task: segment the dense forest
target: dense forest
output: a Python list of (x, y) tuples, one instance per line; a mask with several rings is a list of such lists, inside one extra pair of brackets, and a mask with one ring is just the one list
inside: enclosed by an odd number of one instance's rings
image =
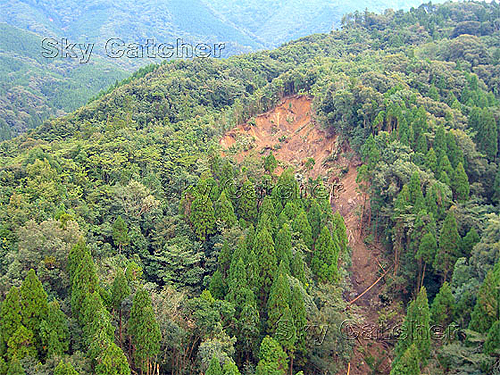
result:
[[(341, 150), (353, 150), (343, 157), (362, 159), (357, 169), (357, 191), (367, 199), (358, 217), (367, 243), (379, 242), (383, 248), (384, 285), (377, 297), (385, 304), (378, 318), (381, 326), (389, 320), (399, 321), (402, 335), (385, 343), (381, 356), (390, 358), (390, 375), (445, 374), (498, 374), (500, 364), (500, 227), (499, 108), (500, 84), (500, 6), (496, 3), (448, 3), (441, 5), (425, 4), (409, 11), (357, 12), (344, 16), (340, 30), (306, 37), (276, 49), (222, 59), (198, 59), (166, 62), (147, 68), (96, 96), (90, 103), (63, 117), (45, 121), (41, 126), (0, 145), (0, 374), (207, 374), (256, 374), (260, 375), (315, 374), (358, 373), (352, 355), (356, 342), (341, 330), (345, 321), (363, 324), (363, 310), (351, 305), (351, 247), (344, 217), (331, 209), (332, 179), (342, 180), (342, 175), (300, 179), (297, 166), (276, 159), (271, 150), (256, 150), (258, 155), (237, 161), (238, 152), (254, 147), (248, 139), (238, 140), (230, 152), (222, 150), (218, 139), (229, 130), (245, 122), (251, 129), (256, 116), (273, 108), (285, 98), (301, 94), (312, 98), (315, 125), (337, 140), (338, 148), (325, 158), (310, 163), (335, 164)], [(365, 356), (373, 374), (381, 373), (379, 358)], [(435, 339), (435, 329), (440, 329), (442, 340)]]
[[(406, 9), (420, 4), (422, 0), (386, 0), (375, 3), (364, 0), (359, 0), (340, 5), (334, 0), (296, 0), (286, 3), (273, 0), (244, 1), (245, 3), (212, 0), (164, 1), (99, 0), (95, 1), (46, 0), (42, 1), (24, 0), (9, 0), (0, 2), (0, 120), (0, 141), (12, 138), (41, 124), (50, 117), (62, 116), (80, 107), (100, 91), (127, 77), (132, 71), (153, 63), (161, 63), (161, 58), (110, 58), (106, 53), (105, 43), (111, 38), (118, 38), (128, 45), (132, 43), (143, 45), (149, 40), (153, 40), (157, 45), (163, 43), (175, 44), (179, 38), (184, 43), (195, 45), (199, 43), (224, 43), (223, 57), (275, 47), (283, 43), (299, 37), (319, 32), (326, 32), (339, 25), (343, 15), (356, 9), (369, 9), (373, 11), (382, 11), (387, 8)], [(91, 59), (83, 64), (75, 58), (61, 58), (62, 52), (55, 58), (46, 58), (42, 56), (41, 40), (50, 37), (60, 42), (63, 37), (70, 43), (93, 43)], [(299, 25), (295, 19), (302, 19)]]
[(118, 81), (125, 79), (129, 74), (123, 69), (110, 63), (99, 57), (95, 57), (88, 64), (81, 64), (73, 59), (52, 59), (44, 58), (41, 53), (41, 46), (42, 36), (0, 22), (0, 79), (0, 141), (9, 139), (37, 126), (50, 117), (61, 116), (82, 106), (94, 95)]

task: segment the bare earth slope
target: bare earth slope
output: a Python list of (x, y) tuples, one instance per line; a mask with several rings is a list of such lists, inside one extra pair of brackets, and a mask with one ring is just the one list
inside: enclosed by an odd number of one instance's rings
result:
[[(287, 97), (272, 110), (258, 116), (254, 119), (229, 131), (221, 138), (220, 142), (225, 154), (232, 154), (238, 162), (243, 161), (245, 157), (267, 155), (271, 149), (282, 166), (290, 165), (298, 170), (302, 169), (308, 158), (314, 158), (315, 163), (312, 169), (307, 172), (308, 177), (326, 176), (330, 186), (338, 175), (342, 186), (332, 200), (332, 211), (339, 210), (345, 220), (352, 254), (351, 278), (352, 292), (346, 298), (351, 301), (366, 292), (352, 304), (357, 306), (366, 326), (365, 333), (376, 328), (378, 320), (377, 311), (380, 307), (379, 293), (383, 284), (383, 280), (372, 287), (369, 291), (365, 292), (385, 271), (378, 259), (382, 246), (375, 241), (368, 245), (364, 242), (366, 234), (360, 221), (364, 198), (358, 191), (356, 181), (357, 167), (361, 163), (351, 151), (348, 144), (338, 145), (336, 136), (330, 136), (314, 124), (311, 107), (312, 99), (305, 96)], [(374, 337), (360, 338), (356, 340), (356, 345), (350, 364), (349, 375), (388, 374), (390, 370), (390, 362), (387, 349), (384, 343)], [(348, 170), (344, 175), (340, 172)], [(369, 209), (367, 201), (365, 209)], [(342, 373), (348, 373), (346, 368)]]

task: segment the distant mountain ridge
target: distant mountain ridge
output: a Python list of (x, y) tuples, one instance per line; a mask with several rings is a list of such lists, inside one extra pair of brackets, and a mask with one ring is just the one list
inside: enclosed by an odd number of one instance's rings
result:
[[(121, 58), (113, 59), (106, 55), (105, 44), (111, 38), (119, 38), (125, 43), (144, 43), (151, 38), (156, 43), (175, 44), (178, 38), (185, 43), (225, 44), (222, 57), (276, 47), (290, 40), (315, 33), (328, 32), (339, 25), (344, 14), (355, 11), (409, 8), (421, 4), (421, 0), (385, 0), (381, 1), (359, 0), (347, 4), (336, 0), (252, 0), (248, 1), (232, 0), (169, 0), (165, 1), (155, 0), (92, 0), (83, 2), (74, 0), (8, 0), (0, 2), (0, 70), (3, 74), (0, 78), (0, 139), (7, 139), (42, 123), (45, 119), (72, 111), (102, 90), (123, 79), (132, 71), (147, 64), (160, 63), (161, 59), (135, 58)], [(71, 43), (96, 43), (89, 64), (80, 64), (78, 59), (44, 59), (41, 55), (41, 40), (47, 37), (58, 39), (65, 38)]]

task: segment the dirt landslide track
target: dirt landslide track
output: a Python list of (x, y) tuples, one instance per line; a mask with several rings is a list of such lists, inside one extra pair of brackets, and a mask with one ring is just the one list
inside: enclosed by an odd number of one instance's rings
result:
[[(346, 299), (350, 302), (362, 294), (351, 306), (361, 315), (364, 324), (369, 330), (377, 326), (378, 318), (377, 312), (380, 307), (379, 293), (383, 285), (383, 280), (373, 285), (386, 271), (378, 260), (382, 246), (376, 242), (367, 246), (364, 240), (366, 235), (361, 222), (361, 214), (363, 210), (369, 210), (368, 201), (358, 192), (356, 180), (357, 166), (361, 163), (354, 157), (348, 159), (346, 155), (351, 151), (348, 145), (338, 146), (336, 136), (329, 136), (314, 123), (311, 106), (311, 98), (304, 96), (287, 97), (272, 110), (255, 117), (254, 121), (240, 125), (226, 133), (219, 141), (224, 150), (237, 146), (240, 139), (251, 139), (251, 147), (245, 151), (239, 150), (235, 154), (236, 161), (241, 162), (248, 156), (258, 156), (266, 155), (272, 150), (277, 160), (284, 165), (290, 165), (299, 170), (303, 167), (308, 158), (314, 158), (315, 163), (312, 169), (307, 173), (307, 177), (328, 176), (328, 180), (331, 184), (339, 171), (348, 166), (348, 172), (341, 177), (340, 181), (343, 187), (332, 200), (332, 211), (339, 211), (344, 218), (346, 224), (350, 246), (352, 250), (352, 260), (351, 275), (352, 291)], [(390, 374), (390, 362), (388, 352), (383, 342), (377, 339), (360, 337), (356, 343), (349, 367), (342, 370), (337, 374), (363, 375)], [(323, 163), (334, 151), (338, 153), (337, 159), (332, 162)], [(370, 357), (374, 358), (374, 363), (379, 362), (375, 371), (369, 365)]]

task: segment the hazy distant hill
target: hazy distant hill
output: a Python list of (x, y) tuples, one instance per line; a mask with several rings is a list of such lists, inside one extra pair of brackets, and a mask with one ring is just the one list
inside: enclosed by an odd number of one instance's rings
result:
[[(320, 32), (328, 32), (333, 28), (339, 27), (343, 16), (350, 12), (367, 10), (378, 12), (382, 12), (387, 9), (408, 9), (412, 7), (418, 7), (424, 1), (416, 0), (356, 0), (348, 2), (337, 0), (235, 0), (204, 0), (215, 11), (234, 23), (242, 26), (245, 30), (264, 42), (267, 46), (275, 47), (285, 42), (302, 36)], [(443, 1), (433, 1), (438, 4)]]
[(337, 0), (251, 0), (247, 1), (237, 0), (116, 0), (67, 1), (53, 0), (38, 1), (32, 0), (6, 0), (0, 6), (0, 21), (47, 36), (57, 36), (80, 42), (87, 41), (102, 43), (109, 38), (117, 37), (129, 42), (140, 42), (148, 38), (154, 38), (158, 41), (169, 42), (179, 37), (190, 42), (228, 42), (228, 54), (240, 53), (265, 47), (275, 47), (284, 42), (313, 33), (326, 32), (339, 25), (343, 14), (357, 10), (383, 11), (388, 8), (401, 9), (419, 5), (424, 1), (418, 0), (359, 0), (348, 2)]
[(0, 88), (0, 139), (5, 139), (38, 125), (46, 118), (74, 110), (82, 105), (97, 92), (124, 78), (128, 75), (126, 71), (99, 58), (93, 59), (89, 64), (80, 64), (76, 61), (65, 59), (46, 59), (42, 57), (40, 51), (41, 37), (33, 33), (24, 31), (0, 22)]
[[(8, 0), (0, 2), (0, 28), (0, 73), (0, 140), (40, 124), (45, 118), (73, 110), (82, 105), (91, 97), (137, 68), (161, 60), (124, 58), (112, 59), (105, 55), (104, 44), (110, 38), (120, 38), (126, 43), (145, 43), (146, 39), (152, 38), (158, 43), (174, 43), (178, 37), (187, 43), (225, 43), (224, 56), (275, 47), (292, 39), (318, 32), (327, 32), (340, 24), (342, 16), (348, 12), (366, 9), (380, 11), (386, 8), (406, 8), (419, 5), (421, 0), (385, 0), (381, 1), (359, 0), (349, 3), (333, 0), (252, 0), (248, 1), (234, 0), (136, 0), (95, 0), (87, 1), (65, 0)], [(58, 58), (46, 59), (41, 57), (41, 41), (43, 37), (67, 38), (70, 43), (95, 43), (90, 64), (79, 64), (76, 60)]]

